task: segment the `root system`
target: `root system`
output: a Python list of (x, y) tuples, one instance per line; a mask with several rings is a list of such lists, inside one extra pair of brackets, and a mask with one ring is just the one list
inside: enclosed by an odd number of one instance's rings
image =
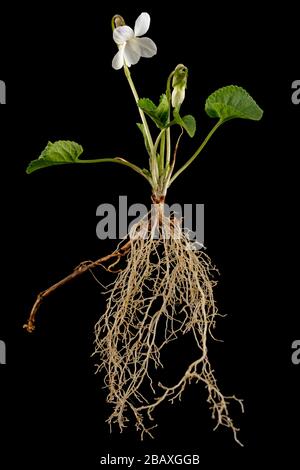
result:
[[(202, 250), (195, 250), (179, 219), (166, 217), (163, 212), (163, 204), (156, 204), (150, 225), (148, 216), (133, 226), (129, 233), (131, 244), (125, 268), (119, 272), (115, 281), (110, 286), (106, 309), (95, 326), (95, 349), (94, 354), (98, 359), (97, 371), (104, 372), (108, 403), (112, 404), (113, 410), (108, 420), (109, 424), (117, 423), (122, 432), (132, 414), (135, 418), (136, 426), (142, 437), (146, 433), (151, 435), (154, 420), (153, 413), (160, 404), (167, 400), (172, 403), (178, 398), (180, 399), (187, 385), (193, 381), (202, 383), (206, 390), (208, 403), (217, 427), (222, 425), (232, 430), (236, 441), (240, 443), (237, 437), (238, 428), (234, 424), (229, 413), (229, 404), (233, 401), (237, 401), (243, 409), (242, 401), (233, 396), (224, 396), (220, 390), (208, 357), (208, 342), (212, 338), (218, 313), (213, 294), (215, 269), (206, 253)], [(190, 334), (198, 351), (197, 359), (190, 363), (179, 380), (172, 385), (167, 385), (156, 381), (155, 369), (163, 368), (162, 351), (172, 341), (180, 336)]]

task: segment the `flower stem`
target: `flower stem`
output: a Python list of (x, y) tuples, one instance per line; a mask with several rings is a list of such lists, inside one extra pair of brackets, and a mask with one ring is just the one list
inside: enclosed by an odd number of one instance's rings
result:
[(176, 172), (170, 180), (168, 187), (169, 186), (170, 186), (179, 175), (190, 165), (199, 154), (206, 145), (216, 130), (222, 125), (224, 121), (220, 119), (216, 124), (211, 130), (199, 147), (196, 151), (186, 163)]
[(165, 136), (165, 131), (164, 131), (161, 138), (160, 145), (160, 166), (159, 171), (160, 175), (162, 175), (164, 171), (164, 167), (165, 161), (164, 163), (165, 157)]
[(135, 100), (138, 107), (139, 112), (144, 128), (145, 135), (147, 139), (150, 150), (151, 155), (150, 157), (151, 165), (150, 169), (154, 185), (156, 185), (158, 180), (158, 168), (157, 164), (156, 155), (154, 151), (154, 146), (152, 138), (146, 118), (144, 113), (141, 108), (140, 109), (138, 105), (139, 97), (137, 91), (135, 87), (128, 67), (124, 64), (124, 72), (127, 79)]
[(170, 169), (167, 174), (164, 182), (163, 193), (165, 196), (167, 191), (167, 190), (170, 185), (170, 180), (175, 166), (177, 153), (180, 141), (183, 134), (183, 129), (181, 126), (181, 133), (180, 133), (175, 146), (172, 163), (171, 164)]
[[(170, 125), (167, 129), (166, 134), (166, 172), (168, 172), (169, 171), (171, 155), (171, 138)], [(169, 104), (169, 117), (168, 119), (170, 123), (170, 118), (171, 112), (170, 114), (171, 106), (171, 81), (174, 74), (174, 70), (169, 76), (167, 81), (166, 94)]]

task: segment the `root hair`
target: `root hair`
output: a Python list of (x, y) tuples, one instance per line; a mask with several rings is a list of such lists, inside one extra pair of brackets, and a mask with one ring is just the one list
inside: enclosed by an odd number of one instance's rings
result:
[[(237, 436), (238, 429), (229, 415), (229, 402), (237, 401), (243, 410), (242, 401), (234, 396), (224, 396), (220, 390), (208, 357), (208, 340), (212, 338), (218, 313), (213, 294), (215, 271), (210, 259), (204, 251), (192, 249), (192, 245), (179, 219), (165, 217), (162, 206), (158, 204), (150, 228), (148, 216), (132, 226), (129, 234), (131, 241), (131, 248), (127, 256), (126, 267), (118, 273), (116, 280), (110, 287), (106, 310), (95, 326), (95, 348), (94, 355), (99, 356), (97, 371), (103, 371), (105, 376), (105, 386), (108, 392), (107, 400), (114, 408), (108, 420), (109, 424), (117, 423), (121, 432), (127, 424), (130, 410), (135, 418), (137, 430), (141, 432), (141, 438), (145, 433), (151, 435), (154, 410), (165, 400), (172, 402), (181, 397), (187, 385), (193, 381), (202, 382), (207, 391), (207, 401), (216, 424), (215, 428), (221, 425), (231, 429), (237, 442), (241, 444)], [(153, 368), (163, 367), (161, 356), (162, 349), (179, 336), (188, 334), (192, 335), (199, 355), (185, 370), (181, 378), (172, 386), (156, 383), (151, 375)]]

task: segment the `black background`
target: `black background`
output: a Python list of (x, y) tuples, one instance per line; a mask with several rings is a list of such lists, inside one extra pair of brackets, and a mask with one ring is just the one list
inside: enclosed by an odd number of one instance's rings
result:
[[(199, 4), (197, 12), (189, 3), (180, 7), (168, 1), (156, 6), (149, 2), (127, 5), (122, 2), (71, 4), (52, 4), (18, 6), (4, 15), (6, 26), (1, 33), (2, 54), (0, 79), (5, 80), (7, 88), (7, 106), (1, 106), (2, 305), (0, 321), (0, 338), (7, 344), (7, 365), (0, 367), (1, 392), (0, 423), (1, 468), (9, 469), (21, 464), (41, 468), (50, 465), (71, 468), (78, 462), (85, 468), (98, 468), (100, 458), (106, 454), (140, 456), (146, 453), (199, 453), (201, 466), (220, 464), (243, 465), (248, 461), (273, 463), (280, 457), (294, 463), (299, 439), (299, 370), (291, 361), (291, 342), (299, 337), (297, 298), (297, 164), (300, 107), (291, 103), (291, 84), (299, 71), (296, 36), (298, 16), (291, 6), (263, 13), (259, 6), (243, 7), (230, 2), (223, 7)], [(218, 321), (217, 334), (225, 343), (211, 344), (211, 358), (221, 389), (227, 394), (234, 394), (245, 399), (245, 415), (233, 406), (232, 415), (241, 428), (240, 436), (245, 448), (238, 447), (227, 429), (215, 431), (207, 408), (205, 391), (200, 384), (191, 385), (181, 401), (172, 406), (165, 404), (156, 413), (155, 439), (141, 442), (132, 424), (121, 436), (116, 427), (111, 435), (105, 420), (110, 412), (102, 388), (102, 376), (94, 374), (93, 351), (93, 327), (104, 307), (104, 297), (99, 286), (87, 275), (50, 296), (40, 310), (36, 332), (29, 336), (22, 328), (37, 293), (65, 275), (83, 260), (98, 258), (114, 249), (115, 241), (99, 241), (96, 236), (96, 207), (103, 202), (117, 204), (119, 195), (128, 195), (128, 204), (136, 202), (150, 204), (150, 187), (129, 169), (111, 165), (52, 168), (29, 176), (24, 173), (27, 163), (38, 156), (48, 140), (69, 139), (82, 144), (88, 157), (123, 156), (139, 164), (146, 157), (136, 124), (138, 115), (123, 72), (111, 69), (111, 60), (117, 49), (111, 38), (110, 20), (115, 13), (122, 14), (131, 26), (141, 11), (148, 11), (153, 19), (148, 35), (158, 44), (158, 54), (151, 60), (142, 59), (131, 71), (140, 95), (156, 99), (164, 89), (167, 75), (180, 61), (189, 67), (188, 90), (183, 110), (197, 117), (199, 135), (192, 142), (185, 136), (178, 158), (186, 159), (213, 123), (204, 113), (205, 98), (217, 88), (229, 84), (243, 85), (265, 111), (262, 122), (232, 121), (220, 129), (202, 155), (169, 190), (168, 203), (205, 203), (205, 242), (209, 254), (222, 273), (216, 295), (220, 310), (229, 316)], [(179, 364), (184, 350), (172, 351), (174, 362)], [(109, 280), (106, 274), (99, 272), (102, 281)]]

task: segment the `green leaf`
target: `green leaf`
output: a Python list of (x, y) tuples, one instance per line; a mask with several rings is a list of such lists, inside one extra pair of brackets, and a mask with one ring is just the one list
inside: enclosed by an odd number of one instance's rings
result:
[(144, 141), (146, 149), (149, 155), (151, 153), (150, 148), (149, 146), (147, 137), (144, 129), (144, 125), (141, 123), (136, 123), (136, 124), (138, 128), (141, 132), (144, 138)]
[(138, 105), (142, 110), (150, 115), (151, 114), (155, 115), (157, 107), (156, 106), (153, 102), (153, 101), (148, 98), (142, 98), (138, 100)]
[(53, 143), (49, 141), (46, 147), (42, 152), (38, 159), (31, 161), (26, 169), (26, 173), (30, 174), (31, 173), (42, 168), (57, 165), (65, 164), (76, 163), (83, 152), (82, 146), (72, 141), (64, 141), (60, 140)]
[(158, 118), (163, 126), (164, 127), (167, 125), (169, 113), (169, 103), (166, 95), (164, 94), (162, 94), (160, 98), (160, 101), (156, 111), (157, 118)]
[(196, 122), (195, 118), (191, 115), (187, 115), (183, 117), (182, 120), (184, 124), (184, 128), (187, 132), (190, 137), (194, 137), (196, 130)]
[(167, 125), (168, 121), (169, 109), (169, 105), (168, 100), (165, 94), (160, 96), (160, 101), (158, 106), (155, 105), (151, 99), (145, 98), (139, 99), (138, 105), (155, 123), (160, 129), (164, 129)]
[(224, 121), (231, 119), (238, 118), (254, 120), (261, 120), (264, 111), (259, 107), (250, 95), (242, 87), (231, 85), (219, 89), (208, 97), (205, 104), (205, 112), (211, 117), (217, 117)]
[(196, 122), (195, 118), (191, 115), (187, 115), (182, 118), (181, 117), (179, 113), (178, 109), (175, 108), (173, 114), (175, 122), (185, 129), (188, 134), (191, 138), (194, 137), (196, 130)]

